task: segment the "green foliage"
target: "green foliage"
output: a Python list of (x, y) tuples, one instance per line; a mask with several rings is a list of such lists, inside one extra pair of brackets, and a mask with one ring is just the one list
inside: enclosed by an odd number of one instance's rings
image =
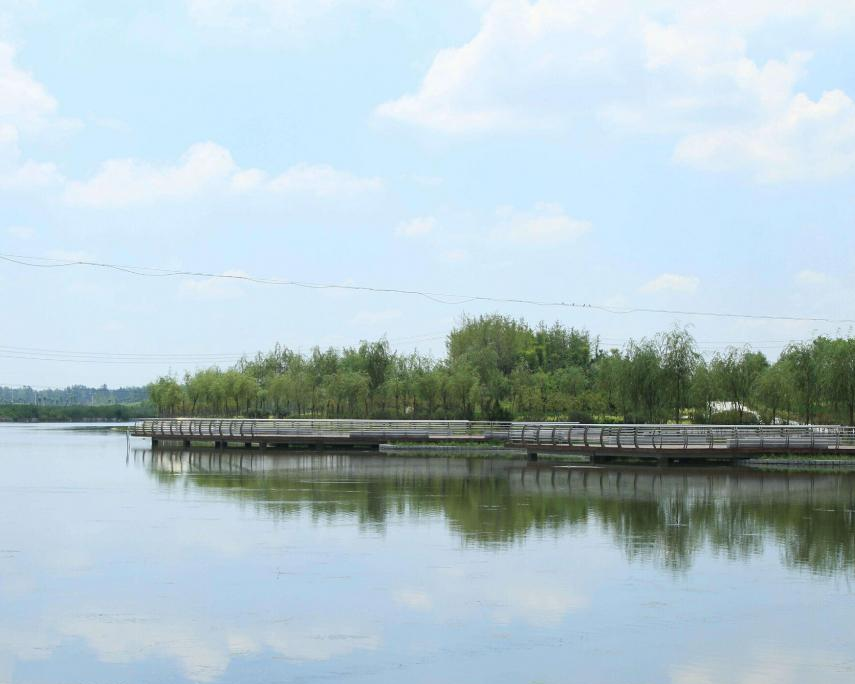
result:
[(769, 364), (762, 352), (753, 352), (747, 347), (742, 348), (730, 347), (722, 354), (715, 354), (710, 366), (715, 390), (718, 396), (734, 405), (738, 418), (737, 423), (743, 423), (745, 415), (745, 409), (757, 380)]
[(814, 417), (817, 399), (819, 394), (818, 357), (819, 346), (815, 343), (790, 344), (784, 351), (779, 361), (790, 379), (796, 403), (800, 407), (805, 423), (811, 423)]
[(145, 401), (148, 396), (147, 387), (126, 387), (110, 389), (103, 385), (99, 387), (89, 387), (81, 385), (73, 385), (62, 389), (36, 389), (28, 386), (20, 387), (12, 387), (0, 386), (0, 404), (30, 404), (42, 406), (102, 406), (122, 404), (127, 405), (135, 404)]
[(151, 399), (161, 415), (385, 418), (661, 422), (693, 419), (699, 422), (749, 422), (759, 414), (770, 423), (802, 416), (807, 420), (852, 421), (855, 413), (855, 340), (819, 338), (810, 344), (791, 345), (773, 366), (761, 352), (732, 347), (704, 362), (688, 329), (676, 328), (652, 338), (629, 342), (624, 350), (602, 350), (590, 333), (556, 324), (532, 328), (523, 321), (497, 315), (462, 319), (448, 336), (446, 358), (438, 360), (415, 353), (407, 355), (393, 352), (386, 341), (364, 342), (353, 348), (320, 350), (301, 355), (277, 345), (271, 352), (240, 361), (233, 369), (208, 368), (185, 376), (182, 381), (162, 376), (148, 387)]
[(25, 404), (0, 404), (0, 422), (124, 422), (152, 415), (152, 407), (148, 402), (131, 405), (116, 404), (95, 406), (74, 405), (60, 406)]

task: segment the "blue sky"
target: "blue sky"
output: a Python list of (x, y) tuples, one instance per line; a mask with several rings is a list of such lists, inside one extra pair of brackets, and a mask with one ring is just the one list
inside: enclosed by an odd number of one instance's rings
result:
[[(468, 0), (412, 4), (397, 0), (196, 0), (64, 3), (41, 0), (6, 0), (0, 4), (0, 253), (61, 260), (73, 259), (306, 281), (688, 311), (748, 312), (852, 320), (855, 207), (855, 6), (849, 0), (721, 0), (716, 3), (601, 0)], [(574, 309), (474, 302), (443, 304), (412, 296), (262, 286), (204, 278), (146, 278), (86, 267), (30, 268), (0, 262), (0, 385), (130, 384), (281, 343), (296, 348), (349, 344), (386, 335), (396, 348), (443, 354), (443, 334), (461, 315), (494, 312), (588, 328), (611, 346), (678, 324), (690, 324), (704, 351), (747, 342), (775, 357), (786, 341), (849, 330), (849, 324), (712, 318), (670, 314), (615, 314)]]

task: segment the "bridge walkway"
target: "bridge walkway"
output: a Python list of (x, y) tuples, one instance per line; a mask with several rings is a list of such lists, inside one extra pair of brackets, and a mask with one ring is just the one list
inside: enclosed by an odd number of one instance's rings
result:
[(630, 425), (545, 422), (511, 422), (465, 421), (294, 419), (288, 420), (175, 418), (138, 420), (131, 429), (131, 435), (151, 438), (154, 447), (161, 442), (178, 443), (188, 446), (194, 443), (212, 443), (216, 447), (235, 445), (263, 447), (281, 445), (378, 448), (383, 443), (499, 443), (525, 450), (531, 455), (557, 453), (587, 454), (593, 460), (609, 458), (737, 460), (765, 454), (855, 454), (855, 428), (839, 426), (776, 426)]

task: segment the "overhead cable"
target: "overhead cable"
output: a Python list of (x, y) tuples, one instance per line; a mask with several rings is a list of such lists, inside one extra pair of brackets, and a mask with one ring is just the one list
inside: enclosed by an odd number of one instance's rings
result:
[(70, 267), (86, 267), (113, 270), (140, 277), (168, 278), (173, 277), (189, 277), (241, 281), (270, 286), (283, 286), (319, 290), (340, 290), (413, 296), (422, 297), (439, 304), (456, 306), (476, 302), (592, 310), (617, 315), (643, 314), (779, 321), (839, 324), (855, 324), (855, 319), (771, 314), (640, 307), (616, 307), (571, 301), (447, 293), (411, 289), (348, 284), (323, 283), (258, 277), (244, 274), (220, 274), (211, 272), (167, 269), (156, 267), (123, 265), (82, 259), (69, 260), (8, 254), (0, 254), (0, 260), (31, 268), (50, 269)]

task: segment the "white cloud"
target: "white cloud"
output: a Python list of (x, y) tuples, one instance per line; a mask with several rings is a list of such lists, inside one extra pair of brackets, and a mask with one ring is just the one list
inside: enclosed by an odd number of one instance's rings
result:
[(313, 32), (317, 30), (317, 22), (332, 13), (344, 10), (367, 10), (382, 9), (393, 5), (395, 0), (185, 0), (190, 18), (201, 27), (227, 32), (231, 37), (235, 35), (258, 39), (274, 34), (298, 37), (306, 27), (311, 27)]
[(433, 232), (436, 226), (436, 219), (427, 215), (426, 217), (417, 217), (401, 223), (396, 228), (395, 232), (397, 236), (413, 238), (425, 236)]
[(83, 639), (102, 661), (110, 663), (131, 663), (143, 660), (153, 655), (178, 661), (186, 677), (199, 682), (210, 682), (219, 678), (228, 667), (230, 660), (228, 651), (205, 634), (199, 632), (190, 625), (179, 623), (170, 623), (152, 618), (142, 619), (132, 615), (112, 615), (108, 610), (67, 619), (59, 628), (66, 634)]
[(442, 260), (448, 263), (461, 263), (467, 261), (469, 256), (467, 251), (462, 249), (452, 249), (444, 251), (441, 256)]
[(577, 238), (591, 229), (591, 222), (571, 218), (565, 213), (560, 205), (547, 203), (539, 203), (530, 211), (518, 211), (511, 208), (501, 208), (498, 212), (499, 226), (494, 232), (494, 237), (520, 243), (535, 245), (547, 245), (563, 243)]
[(417, 174), (412, 177), (412, 180), (419, 185), (432, 188), (441, 186), (445, 180), (439, 176)]
[[(294, 625), (266, 624), (258, 625), (247, 631), (235, 631), (229, 625), (218, 625), (216, 629), (199, 629), (197, 624), (160, 615), (149, 615), (142, 611), (120, 613), (110, 610), (93, 610), (85, 613), (59, 618), (55, 627), (48, 629), (48, 634), (23, 635), (4, 647), (8, 651), (23, 652), (24, 658), (31, 651), (44, 658), (40, 651), (50, 652), (64, 635), (84, 640), (101, 661), (111, 663), (135, 663), (155, 655), (176, 662), (186, 678), (199, 682), (210, 682), (220, 679), (235, 656), (257, 653), (270, 649), (278, 656), (293, 661), (325, 662), (362, 650), (375, 650), (381, 646), (380, 636), (351, 621), (329, 619), (323, 622), (307, 621)], [(338, 638), (328, 638), (333, 633)]]
[(207, 300), (220, 300), (235, 299), (243, 293), (242, 287), (243, 283), (242, 278), (248, 277), (248, 274), (240, 270), (227, 270), (222, 273), (222, 277), (213, 277), (181, 281), (180, 290), (181, 294), (191, 298)]
[(15, 50), (9, 43), (0, 42), (0, 123), (14, 126), (19, 129), (27, 131), (41, 129), (55, 122), (57, 102), (47, 91), (43, 85), (37, 81), (28, 73), (17, 66)]
[(26, 191), (60, 186), (64, 180), (55, 164), (36, 162), (28, 160), (0, 171), (0, 189), (11, 191)]
[(695, 293), (700, 283), (699, 277), (667, 273), (663, 273), (641, 287), (640, 291), (644, 293), (671, 292), (689, 294)]
[(359, 177), (347, 172), (337, 170), (328, 165), (317, 165), (301, 164), (293, 167), (270, 181), (269, 188), (275, 192), (295, 193), (313, 195), (320, 197), (353, 196), (380, 191), (383, 186), (381, 179), (374, 177)]
[(736, 657), (730, 658), (726, 662), (696, 658), (688, 662), (674, 664), (670, 667), (668, 680), (673, 684), (716, 684), (720, 682), (729, 682), (735, 684), (793, 684), (809, 681), (845, 681), (850, 668), (850, 660), (845, 652), (819, 649), (805, 649), (784, 644), (771, 643), (764, 646), (752, 648)]
[(811, 58), (809, 53), (783, 49), (782, 58), (761, 62), (749, 57), (752, 37), (762, 30), (800, 36), (799, 49), (813, 37), (821, 48), (824, 30), (848, 31), (855, 23), (855, 3), (842, 0), (723, 0), (714, 4), (664, 0), (651, 4), (612, 0), (538, 0), (494, 0), (486, 6), (479, 31), (468, 43), (439, 51), (416, 91), (380, 105), (376, 112), (382, 117), (449, 133), (481, 133), (498, 130), (572, 129), (576, 122), (592, 116), (602, 125), (663, 133), (674, 140), (676, 161), (711, 170), (748, 169), (757, 179), (770, 182), (830, 177), (855, 170), (855, 114), (851, 98), (841, 90), (830, 90), (816, 100), (796, 88)]
[(70, 182), (66, 190), (65, 197), (68, 203), (79, 206), (98, 207), (117, 207), (144, 204), (166, 199), (171, 200), (193, 196), (216, 185), (226, 187), (229, 180), (238, 170), (228, 150), (210, 142), (192, 145), (174, 165), (155, 166), (135, 159), (118, 159), (105, 161), (90, 180)]
[(353, 323), (362, 324), (374, 325), (398, 319), (402, 316), (402, 311), (397, 309), (386, 309), (384, 310), (362, 311), (357, 312), (353, 319)]
[(155, 165), (135, 159), (117, 159), (104, 162), (94, 176), (87, 180), (68, 183), (64, 199), (71, 205), (98, 208), (115, 208), (151, 204), (163, 201), (185, 200), (216, 192), (238, 194), (259, 191), (275, 194), (296, 194), (323, 199), (338, 197), (351, 197), (376, 191), (382, 188), (382, 182), (376, 178), (364, 178), (324, 165), (299, 164), (272, 178), (264, 171), (257, 169), (240, 169), (226, 148), (212, 142), (194, 144), (173, 164)]
[[(293, 661), (311, 661), (316, 662), (330, 660), (363, 650), (375, 650), (381, 646), (380, 636), (365, 631), (356, 625), (344, 622), (301, 626), (297, 625), (272, 629), (264, 635), (262, 645), (271, 649), (281, 657)], [(330, 639), (331, 633), (337, 636)]]
[(504, 597), (506, 605), (495, 607), (492, 619), (501, 624), (511, 624), (517, 617), (522, 617), (532, 624), (540, 626), (558, 626), (566, 615), (581, 610), (590, 604), (587, 596), (558, 585), (549, 586), (529, 584), (509, 587)]
[[(550, 84), (565, 86), (570, 82), (592, 82), (606, 54), (589, 32), (576, 30), (589, 23), (593, 26), (601, 22), (594, 13), (552, 0), (543, 0), (534, 6), (523, 0), (500, 0), (490, 4), (484, 15), (479, 33), (462, 47), (441, 50), (436, 56), (417, 92), (380, 105), (377, 111), (380, 116), (451, 133), (478, 132), (493, 130), (553, 126), (555, 122), (551, 105), (558, 92), (550, 88)], [(578, 40), (567, 42), (568, 34), (575, 34)], [(557, 73), (565, 75), (556, 80)]]
[(677, 146), (674, 157), (677, 161), (712, 170), (724, 170), (747, 168), (759, 181), (770, 182), (801, 180), (819, 180), (845, 174), (855, 169), (855, 103), (841, 90), (825, 92), (816, 102), (801, 93), (792, 97), (785, 107), (758, 121), (742, 125), (718, 127), (686, 137)]
[(6, 234), (16, 239), (24, 241), (33, 239), (37, 232), (32, 228), (28, 226), (14, 225), (6, 228)]
[(812, 270), (801, 270), (795, 277), (798, 284), (812, 286), (822, 286), (827, 284), (832, 280), (827, 274)]
[(53, 186), (62, 182), (62, 176), (54, 164), (25, 159), (20, 150), (20, 138), (40, 134), (51, 128), (63, 128), (68, 126), (68, 122), (64, 122), (56, 116), (57, 102), (47, 91), (43, 85), (37, 81), (28, 73), (17, 66), (15, 50), (9, 43), (0, 42), (0, 189), (17, 192)]
[(394, 597), (395, 604), (417, 611), (429, 611), (432, 607), (432, 602), (430, 597), (424, 590), (404, 589), (395, 592)]
[(568, 616), (590, 606), (590, 599), (579, 578), (569, 583), (542, 574), (536, 584), (516, 585), (507, 581), (521, 561), (508, 558), (509, 567), (492, 576), (475, 578), (466, 567), (441, 568), (425, 576), (423, 585), (418, 587), (404, 587), (394, 592), (392, 598), (397, 605), (419, 613), (431, 613), (434, 618), (445, 621), (464, 619), (473, 612), (477, 612), (480, 620), (486, 619), (497, 625), (509, 625), (519, 622), (538, 627), (554, 627), (561, 624)]

